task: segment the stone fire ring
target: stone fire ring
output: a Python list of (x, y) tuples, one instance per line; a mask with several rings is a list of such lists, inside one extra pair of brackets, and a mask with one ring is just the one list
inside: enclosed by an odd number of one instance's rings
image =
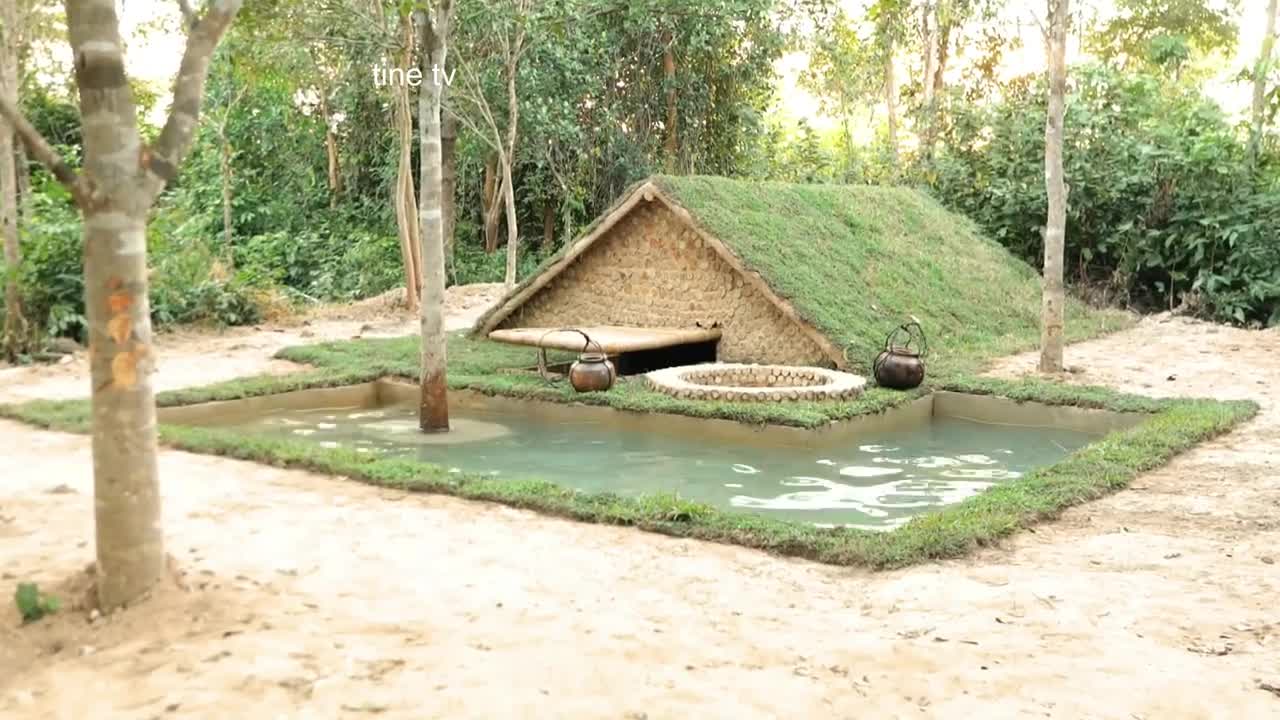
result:
[(669, 395), (685, 399), (748, 401), (803, 401), (849, 399), (859, 396), (865, 389), (866, 379), (857, 375), (816, 367), (719, 363), (667, 368), (648, 373), (645, 377), (654, 388)]

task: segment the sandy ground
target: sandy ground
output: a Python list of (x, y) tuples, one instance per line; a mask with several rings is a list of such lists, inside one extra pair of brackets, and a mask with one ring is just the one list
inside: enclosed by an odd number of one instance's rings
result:
[[(1250, 332), (1181, 321), (1148, 320), (1130, 332), (1069, 348), (1068, 362), (1087, 369), (1071, 381), (1100, 383), (1150, 394), (1258, 398), (1265, 408), (1257, 420), (1138, 479), (1133, 487), (963, 560), (877, 574), (772, 557), (760, 552), (554, 519), (499, 506), (386, 491), (334, 478), (172, 451), (162, 453), (167, 541), (189, 590), (163, 589), (145, 603), (102, 620), (71, 611), (23, 628), (11, 606), (0, 609), (0, 718), (984, 718), (1280, 718), (1280, 650), (1280, 407), (1280, 332)], [(88, 439), (0, 422), (0, 561), (5, 585), (27, 578), (74, 593), (75, 576), (93, 557)], [(262, 358), (274, 347), (301, 339), (294, 331), (249, 334), (188, 354), (177, 338), (163, 345), (162, 386), (280, 367)], [(1028, 373), (1034, 358), (1019, 356), (998, 364), (997, 374)], [(57, 378), (38, 378), (41, 396), (61, 388)]]
[[(394, 291), (381, 296), (346, 306), (324, 306), (303, 316), (260, 326), (230, 328), (218, 331), (189, 330), (161, 333), (156, 335), (157, 372), (152, 381), (156, 392), (192, 386), (204, 385), (250, 375), (291, 373), (303, 367), (291, 362), (271, 359), (283, 347), (329, 340), (344, 340), (359, 337), (394, 337), (418, 333), (418, 318), (403, 307), (402, 293)], [(54, 399), (86, 396), (88, 368), (86, 352), (65, 356), (62, 363), (29, 367), (0, 367), (0, 404), (39, 398)], [(468, 329), (502, 294), (502, 284), (478, 284), (451, 287), (446, 294), (446, 331)]]

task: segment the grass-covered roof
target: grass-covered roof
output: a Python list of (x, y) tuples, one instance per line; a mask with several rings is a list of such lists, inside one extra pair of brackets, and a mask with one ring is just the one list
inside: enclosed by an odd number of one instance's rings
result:
[[(656, 176), (634, 187), (615, 207), (622, 207), (629, 196), (653, 188), (661, 199), (687, 211), (695, 225), (724, 244), (748, 269), (757, 271), (775, 295), (789, 302), (799, 316), (841, 348), (849, 347), (853, 367), (866, 369), (891, 329), (915, 316), (926, 332), (932, 354), (940, 359), (952, 353), (994, 355), (1039, 337), (1040, 285), (1037, 271), (982, 234), (972, 222), (947, 210), (923, 192), (899, 187), (788, 184), (701, 176)], [(564, 267), (566, 255), (604, 229), (596, 222), (508, 296), (516, 305), (543, 273)], [(1107, 317), (1070, 301), (1068, 323), (1097, 325)], [(514, 305), (504, 300), (494, 310), (505, 315)], [(483, 328), (492, 315), (480, 320), (476, 328)]]

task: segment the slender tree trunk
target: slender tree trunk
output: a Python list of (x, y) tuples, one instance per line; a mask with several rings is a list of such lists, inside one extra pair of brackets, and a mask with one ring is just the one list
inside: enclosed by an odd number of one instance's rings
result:
[(891, 158), (896, 172), (898, 162), (899, 146), (898, 131), (897, 91), (896, 75), (894, 65), (894, 43), (889, 39), (885, 51), (884, 83), (888, 130), (888, 141)]
[(443, 112), (442, 117), (442, 207), (444, 215), (444, 251), (447, 264), (452, 264), (455, 240), (457, 171), (456, 160), (457, 120), (451, 113)]
[(514, 52), (509, 57), (507, 71), (508, 119), (506, 149), (500, 156), (499, 161), (503, 172), (502, 180), (506, 211), (507, 237), (507, 250), (505, 280), (506, 287), (513, 287), (516, 283), (518, 251), (518, 230), (512, 173), (515, 160), (519, 115), (518, 98), (516, 89), (517, 61), (520, 50), (520, 39), (516, 39)]
[(511, 158), (507, 156), (500, 161), (503, 177), (503, 197), (505, 201), (507, 233), (506, 264), (504, 282), (506, 287), (510, 288), (515, 285), (517, 273), (518, 247), (518, 226), (516, 218), (516, 210), (512, 180)]
[[(419, 309), (422, 278), (420, 259), (420, 247), (421, 243), (416, 190), (414, 185), (412, 163), (413, 123), (410, 105), (410, 91), (408, 85), (402, 83), (391, 87), (394, 94), (394, 116), (399, 146), (397, 174), (392, 197), (401, 249), (405, 280), (405, 297), (406, 307), (413, 311)], [(397, 65), (405, 71), (410, 67), (413, 50), (414, 36), (412, 27), (407, 19), (402, 22), (404, 49), (397, 59)]]
[(447, 340), (444, 327), (444, 302), (445, 284), (442, 147), (441, 142), (441, 109), (444, 86), (433, 81), (432, 67), (445, 68), (451, 9), (451, 0), (438, 0), (430, 17), (425, 11), (415, 11), (419, 21), (420, 59), (424, 79), (419, 96), (419, 115), (421, 154), (421, 190), (420, 211), (422, 234), (422, 257), (424, 276), (421, 311), (421, 389), (419, 423), (423, 432), (441, 432), (449, 430), (446, 372), (447, 368)]
[(218, 131), (221, 148), (220, 157), (220, 163), (222, 195), (223, 229), (224, 240), (223, 249), (229, 268), (234, 266), (233, 235), (233, 211), (232, 202), (233, 198), (232, 179), (231, 147), (226, 133), (227, 117), (224, 117)]
[(943, 94), (945, 87), (945, 73), (949, 57), (949, 49), (952, 26), (950, 22), (943, 22), (939, 21), (937, 35), (937, 43), (936, 50), (937, 58), (932, 78), (933, 88), (932, 96), (935, 101)]
[(1278, 6), (1277, 0), (1269, 0), (1266, 17), (1264, 21), (1264, 31), (1260, 55), (1255, 65), (1252, 104), (1252, 125), (1248, 152), (1251, 164), (1255, 163), (1261, 148), (1265, 122), (1266, 83), (1271, 69), (1275, 64), (1274, 52)]
[(1042, 372), (1059, 372), (1063, 369), (1064, 321), (1065, 298), (1063, 274), (1067, 197), (1068, 189), (1065, 182), (1063, 157), (1066, 78), (1065, 50), (1068, 32), (1069, 0), (1048, 0), (1049, 27), (1046, 38), (1049, 90), (1045, 135), (1045, 177), (1048, 200), (1048, 214), (1044, 237), (1044, 264), (1041, 353), (1039, 367)]
[[(4, 118), (0, 118), (0, 237), (3, 243), (4, 266), (7, 271), (5, 279), (5, 313), (3, 334), (0, 338), (0, 354), (12, 358), (21, 351), (26, 333), (26, 323), (22, 312), (18, 273), (21, 262), (18, 229), (19, 192), (13, 128)], [(18, 11), (12, 2), (7, 2), (0, 9), (0, 97), (16, 107), (18, 103)]]
[(330, 209), (336, 209), (342, 189), (338, 138), (334, 130), (328, 100), (328, 88), (321, 86), (319, 94), (319, 107), (326, 131), (325, 142), (327, 161), (327, 179), (330, 192)]
[(486, 158), (483, 191), (485, 248), (486, 253), (496, 252), (498, 245), (497, 239), (502, 206), (499, 202), (499, 192), (500, 188), (498, 168), (498, 154), (495, 152)]
[(666, 87), (666, 107), (664, 152), (667, 172), (675, 174), (678, 170), (678, 92), (676, 86), (676, 64), (673, 45), (674, 41), (671, 32), (666, 32), (663, 37), (664, 48), (663, 55), (663, 68)]
[(31, 195), (30, 182), (29, 159), (24, 146), (20, 143), (16, 143), (15, 156), (16, 175), (17, 181), (16, 185), (19, 217), (19, 229), (25, 219), (25, 204)]
[(922, 82), (922, 126), (919, 133), (922, 157), (927, 161), (932, 159), (936, 105), (936, 81), (938, 64), (939, 30), (937, 20), (938, 5), (936, 0), (923, 5), (922, 17), (924, 64)]
[(936, 73), (936, 67), (938, 40), (937, 30), (934, 20), (936, 6), (934, 2), (925, 2), (921, 9), (922, 44), (923, 54), (922, 103), (925, 109), (931, 108), (933, 101), (934, 85), (932, 81)]
[(554, 245), (556, 224), (556, 216), (555, 205), (550, 199), (544, 202), (542, 210), (543, 218), (543, 227), (542, 242), (541, 246), (544, 251)]

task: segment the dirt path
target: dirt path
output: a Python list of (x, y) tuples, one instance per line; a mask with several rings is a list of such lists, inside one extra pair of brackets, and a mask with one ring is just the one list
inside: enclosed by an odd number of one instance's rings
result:
[[(326, 307), (287, 322), (214, 331), (181, 330), (156, 335), (157, 372), (153, 379), (156, 392), (191, 386), (198, 386), (256, 374), (286, 374), (302, 368), (295, 363), (272, 359), (273, 354), (284, 347), (328, 340), (344, 340), (356, 337), (396, 337), (418, 332), (418, 319), (393, 300), (399, 296), (394, 292), (352, 305)], [(65, 357), (66, 363), (26, 367), (0, 367), (0, 403), (19, 402), (35, 398), (54, 399), (87, 396), (87, 354), (81, 352)], [(446, 329), (452, 331), (467, 328), (501, 295), (502, 284), (479, 284), (451, 287), (446, 294)]]
[[(0, 613), (0, 718), (59, 718), (99, 718), (775, 718), (1280, 718), (1280, 698), (1258, 684), (1280, 685), (1280, 406), (1280, 335), (1151, 320), (1122, 335), (1069, 348), (1068, 362), (1089, 368), (1077, 381), (1094, 381), (1148, 393), (1258, 398), (1266, 408), (1256, 421), (1139, 479), (1133, 487), (965, 560), (878, 574), (776, 558), (752, 551), (553, 519), (503, 507), (381, 490), (333, 478), (172, 451), (162, 453), (167, 538), (193, 591), (168, 590), (133, 610), (94, 623), (72, 612), (21, 630), (11, 605)], [(54, 586), (93, 559), (88, 439), (0, 423), (5, 470), (0, 478), (0, 548), (5, 588), (20, 577)], [(1019, 356), (1000, 364), (999, 373), (1023, 373), (1033, 359)]]

